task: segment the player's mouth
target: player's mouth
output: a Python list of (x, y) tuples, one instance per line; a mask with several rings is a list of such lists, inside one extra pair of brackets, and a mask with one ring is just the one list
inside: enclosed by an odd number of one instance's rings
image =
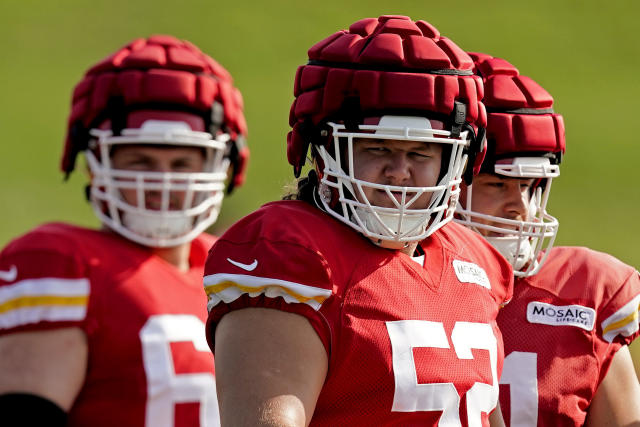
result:
[[(371, 204), (376, 206), (394, 208), (398, 206), (393, 202), (394, 198), (398, 204), (402, 204), (403, 192), (399, 191), (391, 191), (391, 196), (387, 191), (383, 189), (376, 189), (374, 192), (374, 197), (369, 200)], [(405, 196), (405, 201), (409, 199)]]
[[(162, 195), (158, 193), (148, 193), (145, 197), (145, 205), (147, 209), (154, 210), (162, 210)], [(168, 210), (178, 210), (182, 209), (180, 197), (172, 193), (169, 197), (169, 203)]]

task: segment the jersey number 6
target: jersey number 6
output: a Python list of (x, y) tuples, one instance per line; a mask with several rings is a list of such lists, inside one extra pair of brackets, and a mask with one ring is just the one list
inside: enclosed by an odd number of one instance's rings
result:
[(147, 380), (148, 397), (146, 411), (146, 426), (150, 427), (173, 426), (175, 404), (186, 402), (200, 402), (200, 427), (211, 427), (219, 425), (219, 419), (214, 376), (212, 372), (207, 372), (183, 374), (175, 374), (170, 344), (174, 342), (192, 342), (196, 351), (209, 352), (205, 336), (205, 325), (200, 319), (193, 315), (165, 314), (150, 317), (140, 332), (140, 338), (142, 343), (143, 359)]

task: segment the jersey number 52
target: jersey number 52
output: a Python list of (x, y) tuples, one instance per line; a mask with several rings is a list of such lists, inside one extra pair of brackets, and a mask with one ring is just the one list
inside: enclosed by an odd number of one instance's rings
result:
[[(449, 341), (442, 323), (422, 320), (403, 320), (386, 322), (392, 349), (392, 360), (395, 382), (395, 390), (392, 411), (403, 412), (428, 411), (443, 411), (438, 423), (440, 427), (461, 426), (459, 409), (460, 405), (460, 396), (453, 383), (418, 383), (412, 348), (420, 347), (435, 348), (450, 348)], [(459, 359), (473, 359), (472, 349), (483, 349), (489, 352), (492, 380), (492, 384), (477, 382), (466, 392), (467, 410), (467, 423), (469, 427), (482, 426), (481, 412), (489, 413), (496, 407), (498, 396), (497, 367), (497, 341), (490, 324), (466, 322), (457, 322), (452, 330), (451, 339), (455, 353)]]

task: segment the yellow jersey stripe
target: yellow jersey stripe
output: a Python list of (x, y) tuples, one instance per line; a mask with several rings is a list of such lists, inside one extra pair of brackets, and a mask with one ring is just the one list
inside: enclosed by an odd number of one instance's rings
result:
[(49, 295), (45, 296), (26, 296), (13, 299), (0, 304), (0, 315), (16, 309), (27, 308), (53, 306), (86, 306), (88, 301), (88, 296), (52, 296)]
[(636, 310), (624, 318), (618, 321), (612, 323), (607, 326), (603, 331), (603, 335), (620, 328), (633, 322), (638, 322), (638, 311), (640, 311), (640, 304)]
[(26, 279), (10, 285), (0, 287), (0, 307), (9, 302), (24, 297), (40, 297), (49, 296), (66, 297), (87, 296), (90, 292), (90, 284), (88, 278), (70, 279), (43, 277), (45, 278)]
[(312, 297), (308, 297), (295, 292), (288, 288), (275, 284), (268, 284), (254, 287), (243, 285), (233, 281), (224, 281), (213, 285), (205, 286), (205, 291), (207, 296), (219, 293), (231, 287), (237, 288), (244, 293), (261, 293), (267, 289), (274, 288), (279, 289), (302, 303), (306, 303), (309, 301), (314, 301), (321, 304), (327, 299), (327, 296), (320, 295)]

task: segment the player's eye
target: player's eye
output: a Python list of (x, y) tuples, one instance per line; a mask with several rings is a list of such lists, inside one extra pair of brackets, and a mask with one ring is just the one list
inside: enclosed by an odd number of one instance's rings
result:
[(134, 157), (123, 160), (119, 165), (121, 169), (138, 169), (136, 170), (150, 169), (152, 166), (152, 162), (148, 158), (142, 157)]
[(532, 188), (533, 184), (533, 180), (527, 180), (521, 182), (520, 187), (522, 191), (528, 191)]
[(432, 153), (425, 151), (415, 151), (409, 153), (409, 156), (414, 158), (420, 160), (428, 159), (433, 157)]
[(389, 152), (390, 150), (384, 146), (375, 144), (376, 145), (369, 145), (365, 147), (365, 150), (370, 153), (377, 154), (385, 154)]
[(195, 162), (188, 159), (182, 159), (174, 161), (171, 165), (173, 170), (190, 170), (195, 168)]

